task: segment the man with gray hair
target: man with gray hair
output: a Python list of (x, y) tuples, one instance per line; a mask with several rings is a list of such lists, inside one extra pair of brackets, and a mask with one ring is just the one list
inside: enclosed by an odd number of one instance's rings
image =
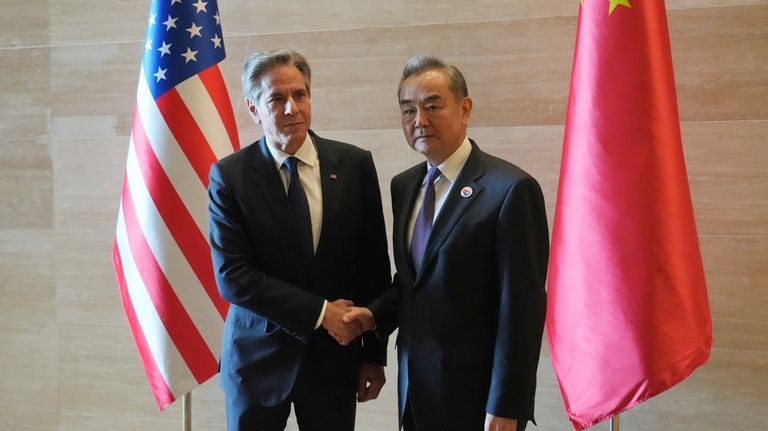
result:
[[(248, 112), (264, 133), (259, 140), (213, 165), (210, 172), (209, 199), (209, 232), (215, 275), (221, 296), (230, 303), (222, 343), (220, 378), (226, 401), (227, 428), (231, 431), (257, 430), (262, 431), (284, 430), (292, 404), (300, 430), (353, 431), (356, 403), (376, 398), (385, 381), (386, 340), (367, 333), (360, 339), (361, 327), (343, 323), (342, 318), (351, 304), (366, 305), (381, 294), (391, 281), (385, 229), (378, 180), (371, 153), (351, 145), (322, 138), (311, 130), (310, 68), (302, 55), (286, 50), (253, 54), (246, 62), (242, 80)], [(348, 344), (341, 347), (332, 336)]]
[(522, 431), (533, 417), (536, 376), (545, 315), (545, 284), (548, 254), (548, 229), (542, 192), (535, 179), (517, 166), (482, 151), (466, 134), (473, 103), (460, 70), (433, 56), (421, 55), (407, 61), (398, 90), (402, 127), (410, 148), (424, 155), (427, 160), (394, 177), (391, 184), (393, 215), (393, 250), (397, 269), (392, 288), (366, 308), (353, 307), (344, 320), (385, 337), (398, 327), (399, 405), (401, 423), (406, 431)]

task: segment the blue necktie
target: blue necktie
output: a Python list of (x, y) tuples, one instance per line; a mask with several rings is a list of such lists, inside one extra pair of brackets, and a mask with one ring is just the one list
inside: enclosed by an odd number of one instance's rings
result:
[(300, 180), (297, 166), (298, 160), (296, 157), (289, 157), (284, 163), (290, 174), (290, 180), (287, 193), (294, 218), (294, 223), (299, 236), (302, 251), (311, 259), (314, 254), (314, 249), (310, 211), (306, 194)]
[(431, 231), (435, 210), (435, 195), (434, 182), (440, 174), (440, 170), (435, 167), (430, 167), (426, 176), (426, 182), (423, 194), (422, 205), (417, 216), (414, 227), (411, 244), (411, 252), (414, 265), (417, 273), (419, 272), (422, 264), (427, 243)]

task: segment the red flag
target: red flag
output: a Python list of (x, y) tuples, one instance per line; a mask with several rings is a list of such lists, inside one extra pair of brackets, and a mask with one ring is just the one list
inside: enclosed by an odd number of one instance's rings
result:
[(228, 305), (218, 296), (207, 238), (207, 199), (208, 171), (212, 162), (240, 148), (234, 116), (224, 81), (218, 65), (225, 57), (218, 8), (215, 0), (197, 3), (153, 0), (150, 12), (121, 202), (118, 217), (113, 259), (124, 307), (146, 373), (158, 406), (163, 409), (176, 399), (216, 374), (224, 319)]
[(708, 360), (712, 341), (709, 305), (683, 155), (664, 2), (635, 0), (584, 0), (580, 10), (552, 242), (548, 294), (547, 334), (552, 360), (568, 414), (576, 430), (582, 430), (630, 408), (674, 386)]

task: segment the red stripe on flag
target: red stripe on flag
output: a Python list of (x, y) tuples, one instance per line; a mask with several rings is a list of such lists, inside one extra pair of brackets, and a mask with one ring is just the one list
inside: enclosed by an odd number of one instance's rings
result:
[(204, 235), (201, 231), (161, 165), (151, 146), (142, 122), (140, 112), (136, 108), (132, 131), (132, 136), (140, 167), (152, 199), (172, 236), (205, 290), (208, 296), (220, 315), (224, 320), (228, 309), (228, 303), (221, 298), (217, 290), (210, 253), (210, 247)]
[(221, 120), (224, 125), (232, 145), (233, 151), (238, 151), (240, 147), (238, 134), (234, 114), (225, 83), (218, 64), (198, 74), (209, 95), (217, 109)]
[(217, 372), (217, 361), (167, 279), (153, 253), (139, 225), (128, 181), (125, 180), (122, 195), (122, 204), (128, 240), (132, 255), (148, 293), (167, 332), (196, 380), (201, 383)]
[(157, 105), (168, 127), (204, 186), (208, 186), (208, 175), (211, 165), (216, 162), (217, 158), (193, 116), (176, 89), (173, 88), (155, 100)]
[(113, 260), (124, 308), (144, 369), (157, 403), (162, 410), (175, 401), (175, 399), (168, 385), (158, 367), (139, 322), (129, 293), (125, 277), (117, 241), (116, 240), (113, 249)]

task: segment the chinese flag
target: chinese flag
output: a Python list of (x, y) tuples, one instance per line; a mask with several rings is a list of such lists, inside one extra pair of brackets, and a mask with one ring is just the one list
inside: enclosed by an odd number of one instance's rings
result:
[(683, 155), (665, 8), (662, 0), (583, 0), (580, 10), (553, 233), (548, 292), (547, 334), (552, 360), (568, 415), (576, 430), (583, 430), (630, 408), (681, 382), (709, 358), (712, 341), (709, 305)]

